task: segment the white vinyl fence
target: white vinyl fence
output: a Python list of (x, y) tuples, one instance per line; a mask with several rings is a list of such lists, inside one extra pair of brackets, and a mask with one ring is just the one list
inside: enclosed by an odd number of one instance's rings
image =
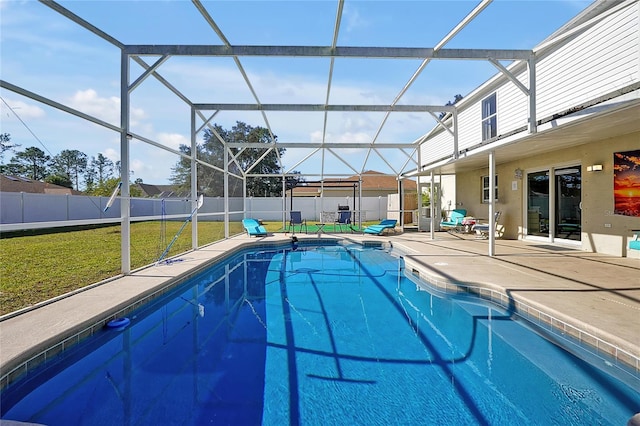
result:
[[(0, 192), (0, 224), (2, 231), (108, 223), (116, 223), (120, 221), (120, 199), (116, 200), (108, 210), (104, 212), (108, 197)], [(243, 218), (248, 217), (269, 221), (287, 221), (291, 210), (302, 212), (302, 217), (308, 221), (319, 221), (323, 211), (337, 212), (339, 206), (348, 206), (353, 213), (353, 222), (380, 220), (387, 217), (387, 197), (372, 197), (362, 198), (362, 207), (351, 197), (303, 197), (291, 199), (255, 197), (247, 198), (245, 211), (242, 198), (229, 198), (229, 221), (239, 221)], [(131, 198), (130, 216), (132, 221), (155, 220), (165, 219), (172, 220), (183, 220), (190, 214), (193, 207), (189, 200), (173, 198), (162, 199), (152, 198)], [(198, 212), (198, 221), (225, 221), (224, 197), (210, 197), (204, 199), (204, 203)]]

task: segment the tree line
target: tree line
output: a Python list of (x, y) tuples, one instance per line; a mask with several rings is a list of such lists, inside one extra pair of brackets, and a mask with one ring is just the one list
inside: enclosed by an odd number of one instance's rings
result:
[[(228, 149), (228, 171), (233, 175), (240, 176), (245, 173), (266, 175), (262, 177), (247, 178), (246, 189), (246, 195), (256, 197), (277, 197), (282, 196), (282, 184), (280, 160), (287, 150), (283, 148), (275, 148), (267, 152), (268, 148), (255, 147), (255, 144), (268, 144), (277, 140), (277, 136), (273, 135), (273, 140), (268, 129), (259, 126), (254, 127), (238, 120), (231, 129), (225, 129), (215, 123), (211, 128), (205, 129), (203, 135), (203, 143), (196, 145), (197, 158), (217, 167), (219, 170), (201, 165), (197, 167), (198, 186), (197, 192), (206, 196), (216, 197), (224, 195), (224, 169), (225, 148), (220, 139), (227, 142), (253, 144), (249, 147), (240, 148), (232, 147)], [(171, 181), (180, 191), (189, 192), (191, 184), (190, 178), (191, 164), (189, 159), (182, 157), (172, 169)], [(243, 196), (243, 181), (230, 175), (228, 180), (229, 196), (238, 197)], [(303, 182), (299, 172), (293, 171), (294, 176), (287, 176), (286, 190)], [(191, 147), (183, 144), (178, 149), (187, 155), (191, 155)]]
[(107, 195), (102, 192), (108, 192), (106, 186), (115, 187), (120, 173), (120, 161), (114, 162), (100, 153), (96, 156), (89, 157), (86, 153), (76, 150), (63, 150), (57, 154), (52, 156), (36, 146), (28, 147), (22, 151), (16, 150), (20, 145), (11, 143), (10, 135), (6, 133), (1, 136), (2, 144), (2, 154), (10, 150), (14, 153), (9, 162), (0, 166), (1, 174), (23, 177), (38, 181), (42, 181), (77, 190), (82, 187), (84, 192), (91, 195)]
[[(63, 150), (55, 155), (49, 155), (40, 148), (33, 146), (20, 151), (16, 148), (21, 146), (11, 142), (10, 134), (0, 134), (2, 159), (6, 151), (12, 151), (14, 155), (7, 164), (0, 164), (0, 173), (42, 181), (78, 190), (90, 195), (109, 195), (118, 183), (120, 174), (120, 161), (113, 162), (101, 153), (91, 157), (78, 150)], [(276, 135), (272, 138), (267, 128), (254, 127), (239, 121), (230, 129), (225, 129), (216, 124), (203, 132), (203, 143), (196, 145), (196, 154), (198, 159), (216, 166), (219, 170), (202, 165), (197, 166), (198, 182), (197, 193), (212, 197), (224, 196), (224, 161), (225, 149), (218, 136), (228, 142), (259, 144), (269, 144), (277, 139)], [(244, 172), (274, 176), (248, 178), (246, 185), (246, 196), (266, 197), (282, 195), (282, 186), (280, 161), (286, 150), (282, 148), (271, 149), (267, 154), (268, 147), (262, 148), (253, 146), (246, 148), (230, 148), (227, 152), (229, 156), (229, 196), (243, 196), (243, 181), (232, 176), (241, 176)], [(191, 189), (191, 160), (181, 157), (171, 169), (170, 181), (177, 192), (189, 193)], [(293, 172), (294, 176), (287, 177), (286, 189), (296, 186), (303, 181), (298, 172)], [(191, 156), (191, 146), (181, 145), (178, 150)], [(141, 191), (132, 184), (131, 196), (141, 196)], [(142, 179), (136, 179), (134, 183), (142, 183)]]

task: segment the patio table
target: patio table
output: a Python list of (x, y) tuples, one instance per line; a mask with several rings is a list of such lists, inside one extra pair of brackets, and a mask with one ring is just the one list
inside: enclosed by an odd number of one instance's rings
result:
[(464, 217), (462, 221), (462, 231), (465, 233), (470, 233), (472, 230), (473, 226), (477, 223), (477, 219), (473, 217)]

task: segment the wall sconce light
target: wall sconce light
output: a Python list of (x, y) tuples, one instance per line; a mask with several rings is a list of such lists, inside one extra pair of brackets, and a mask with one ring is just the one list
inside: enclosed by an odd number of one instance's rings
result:
[(603, 165), (601, 164), (593, 164), (595, 165), (587, 166), (587, 170), (588, 172), (601, 171), (603, 170)]
[(523, 177), (523, 170), (519, 168), (516, 168), (514, 172), (514, 177), (517, 179), (522, 179)]

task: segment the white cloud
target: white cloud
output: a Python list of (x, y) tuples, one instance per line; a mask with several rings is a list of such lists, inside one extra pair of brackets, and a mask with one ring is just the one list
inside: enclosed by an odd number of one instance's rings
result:
[(41, 118), (46, 115), (44, 110), (35, 104), (29, 104), (22, 101), (3, 98), (5, 102), (0, 103), (0, 112), (3, 120), (17, 120), (16, 114), (23, 120), (35, 118)]
[(356, 8), (351, 5), (345, 5), (342, 17), (343, 21), (346, 25), (346, 31), (350, 32), (357, 29), (362, 28), (368, 27), (371, 23), (362, 17), (357, 8)]
[[(120, 119), (120, 98), (113, 96), (107, 98), (99, 96), (96, 90), (92, 89), (78, 90), (69, 101), (69, 105), (73, 108), (92, 116), (111, 123), (119, 123)], [(131, 108), (130, 119), (132, 125), (137, 124), (141, 121), (147, 118), (144, 110), (137, 108)]]
[(163, 150), (153, 150), (141, 151), (136, 155), (132, 155), (130, 168), (134, 173), (132, 179), (142, 178), (145, 183), (160, 184), (167, 183), (172, 173), (172, 169), (179, 159), (176, 156)]
[(104, 156), (115, 163), (115, 162), (120, 161), (120, 151), (112, 148), (107, 148), (103, 153)]
[(322, 136), (323, 132), (321, 130), (317, 130), (310, 133), (309, 138), (310, 136), (310, 142), (317, 143), (321, 143), (322, 141)]
[(132, 180), (135, 180), (137, 176), (144, 176), (145, 172), (149, 170), (149, 167), (142, 161), (138, 159), (132, 159), (131, 161), (130, 168), (133, 172), (133, 176)]
[(364, 115), (356, 115), (346, 116), (346, 114), (343, 118), (342, 123), (343, 128), (349, 133), (353, 132), (362, 133), (362, 130), (368, 130), (374, 128), (374, 124), (372, 120)]
[[(336, 135), (327, 132), (325, 142), (330, 143), (370, 143), (372, 138), (371, 134), (364, 132), (351, 132), (347, 131)], [(318, 130), (310, 134), (310, 138), (311, 142), (318, 143), (322, 142), (322, 131)]]
[(371, 135), (365, 132), (345, 132), (338, 136), (337, 142), (352, 143), (370, 143), (372, 138)]
[(173, 149), (178, 150), (180, 145), (190, 145), (189, 139), (183, 135), (175, 133), (159, 133), (157, 136), (159, 142), (164, 145)]
[(105, 98), (100, 98), (95, 90), (91, 89), (77, 91), (70, 100), (70, 105), (74, 108), (86, 113), (111, 121), (115, 121), (119, 117), (120, 105), (119, 99), (115, 97)]

